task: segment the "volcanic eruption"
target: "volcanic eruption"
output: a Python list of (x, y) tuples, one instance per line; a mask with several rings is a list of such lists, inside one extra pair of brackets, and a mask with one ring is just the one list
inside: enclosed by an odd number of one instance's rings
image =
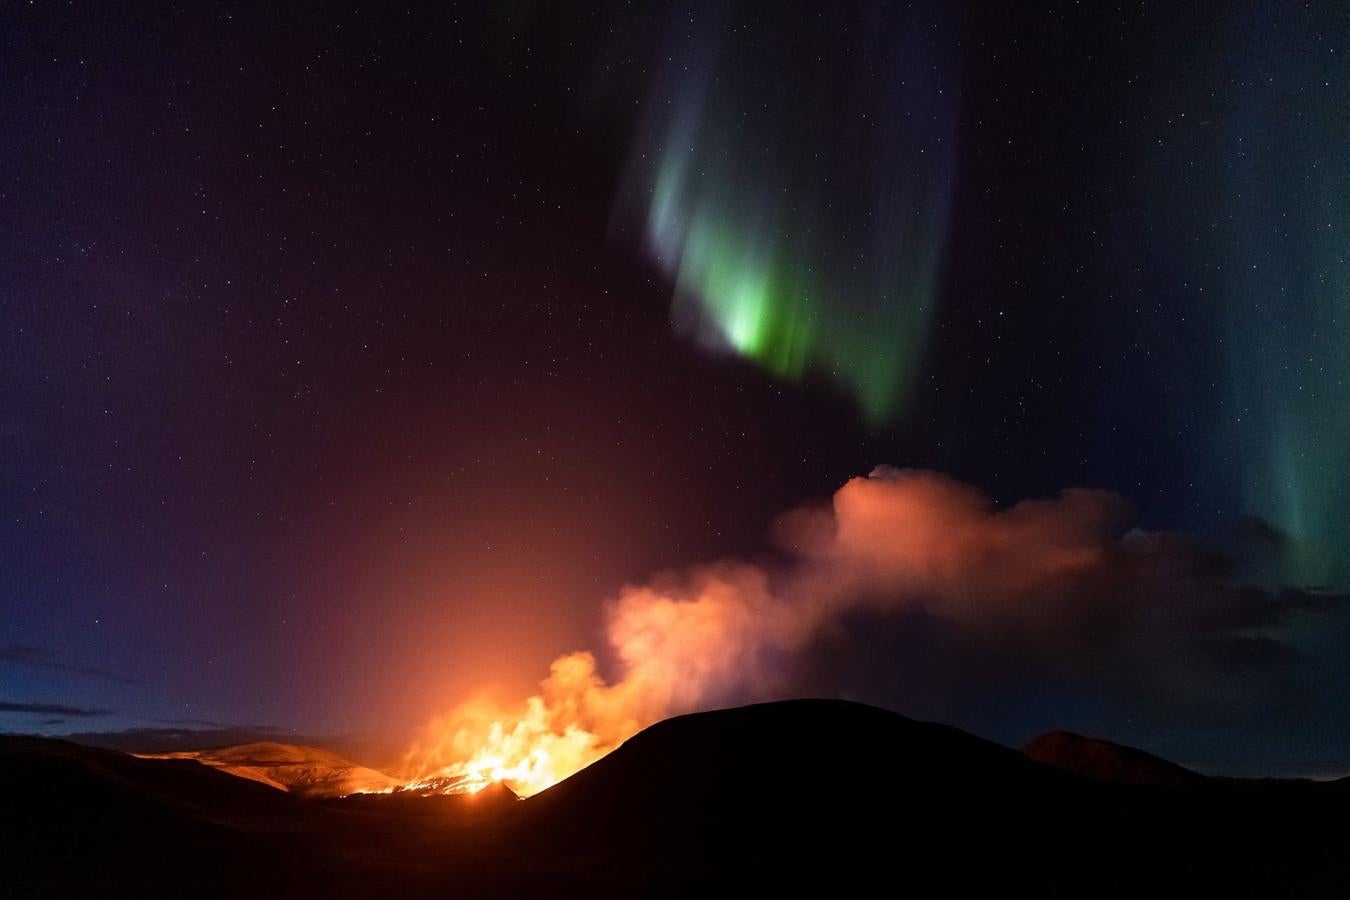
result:
[(557, 657), (535, 695), (511, 704), (481, 695), (432, 720), (406, 758), (413, 778), (404, 789), (428, 792), (471, 792), (501, 781), (523, 797), (537, 793), (602, 757), (644, 727), (674, 715), (715, 706), (781, 696), (794, 661), (821, 630), (858, 611), (888, 615), (914, 610), (1037, 660), (1048, 654), (1081, 662), (1081, 678), (1108, 680), (1110, 665), (1147, 667), (1139, 680), (1176, 678), (1194, 653), (1171, 652), (1193, 640), (1219, 644), (1233, 635), (1234, 623), (1276, 621), (1288, 611), (1263, 591), (1234, 587), (1213, 555), (1185, 536), (1129, 529), (1127, 505), (1114, 493), (1077, 489), (1000, 509), (981, 491), (939, 474), (879, 467), (869, 477), (852, 479), (834, 494), (830, 507), (800, 509), (780, 519), (775, 532), (784, 557), (773, 564), (726, 560), (656, 577), (647, 585), (625, 587), (606, 609), (606, 637), (618, 677), (607, 681), (590, 651)]

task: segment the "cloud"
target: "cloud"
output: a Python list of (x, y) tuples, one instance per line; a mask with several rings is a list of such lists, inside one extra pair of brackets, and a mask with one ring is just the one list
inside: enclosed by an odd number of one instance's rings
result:
[(28, 645), (17, 645), (0, 646), (0, 664), (9, 664), (50, 671), (58, 671), (91, 676), (123, 684), (135, 684), (137, 681), (111, 671), (95, 667), (61, 662), (55, 658), (55, 654), (49, 649)]
[(75, 707), (61, 704), (49, 704), (0, 701), (0, 713), (12, 713), (32, 715), (59, 716), (75, 718), (90, 718), (110, 715), (112, 710)]
[[(465, 775), (490, 762), (501, 775), (540, 787), (602, 755), (637, 729), (670, 715), (730, 703), (806, 694), (850, 696), (953, 722), (993, 736), (1026, 739), (1019, 729), (1069, 727), (1117, 737), (1187, 731), (1198, 754), (1203, 732), (1221, 743), (1252, 729), (1251, 719), (1297, 725), (1290, 698), (1317, 698), (1301, 715), (1330, 714), (1337, 734), (1350, 734), (1345, 677), (1319, 671), (1304, 633), (1345, 622), (1345, 597), (1290, 588), (1268, 589), (1243, 583), (1241, 559), (1188, 535), (1135, 529), (1128, 503), (1109, 491), (1074, 489), (1001, 508), (978, 489), (937, 473), (880, 468), (839, 488), (829, 505), (795, 510), (778, 523), (774, 533), (785, 558), (773, 564), (726, 560), (658, 576), (648, 584), (625, 587), (608, 607), (606, 634), (616, 677), (606, 681), (593, 654), (579, 651), (556, 660), (538, 695), (513, 708), (480, 698), (434, 721), (411, 757), (425, 773)], [(1279, 544), (1269, 533), (1248, 528), (1267, 550)]]
[(212, 720), (193, 718), (153, 718), (148, 720), (169, 725), (178, 725), (196, 728), (219, 729), (227, 729), (244, 728), (262, 734), (282, 732), (286, 730), (278, 726), (263, 725), (251, 726), (237, 726)]

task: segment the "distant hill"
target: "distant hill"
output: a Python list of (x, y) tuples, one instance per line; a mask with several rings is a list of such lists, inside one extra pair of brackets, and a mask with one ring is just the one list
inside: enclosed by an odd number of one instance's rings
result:
[(360, 792), (380, 792), (396, 788), (401, 782), (381, 772), (358, 764), (334, 752), (314, 747), (274, 742), (253, 742), (217, 748), (157, 754), (137, 754), (143, 758), (190, 759), (240, 777), (256, 781), (281, 790), (307, 797), (338, 797)]
[(1144, 751), (1100, 739), (1086, 737), (1067, 731), (1054, 731), (1037, 737), (1022, 750), (1025, 755), (1034, 760), (1061, 770), (1103, 782), (1117, 784), (1194, 785), (1205, 779), (1201, 774)]

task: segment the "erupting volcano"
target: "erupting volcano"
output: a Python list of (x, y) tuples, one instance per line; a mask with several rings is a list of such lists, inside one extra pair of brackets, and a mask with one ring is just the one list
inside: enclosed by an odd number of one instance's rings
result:
[(502, 707), (486, 699), (472, 700), (428, 725), (425, 736), (409, 753), (409, 768), (417, 774), (402, 790), (448, 793), (472, 793), (500, 781), (520, 796), (530, 796), (548, 788), (604, 755), (651, 721), (637, 716), (622, 696), (624, 686), (607, 686), (595, 672), (595, 661), (590, 653), (578, 652), (557, 659), (539, 693), (515, 707)]
[(0, 6), (0, 652), (0, 897), (390, 899), (842, 896), (1350, 896), (1339, 822), (1350, 791), (1350, 2), (987, 3), (970, 0), (540, 0), (323, 4), (12, 2)]
[[(821, 634), (846, 633), (850, 616), (909, 616), (959, 630), (999, 652), (1031, 660), (1048, 647), (1100, 667), (1114, 652), (1137, 656), (1202, 633), (1227, 641), (1225, 617), (1269, 616), (1274, 609), (1267, 594), (1230, 584), (1210, 553), (1183, 536), (1129, 529), (1128, 508), (1118, 496), (1103, 491), (1067, 490), (1054, 499), (1026, 501), (1001, 509), (983, 492), (937, 473), (880, 467), (865, 478), (853, 478), (836, 492), (828, 508), (808, 507), (783, 516), (774, 531), (781, 553), (772, 563), (726, 560), (656, 577), (646, 585), (625, 587), (606, 609), (606, 637), (616, 677), (607, 681), (590, 652), (575, 652), (556, 658), (535, 696), (506, 704), (484, 694), (433, 720), (407, 756), (405, 769), (414, 774), (405, 791), (467, 793), (500, 781), (522, 796), (537, 794), (602, 757), (644, 727), (674, 715), (735, 703), (780, 698), (793, 692), (793, 674)], [(1093, 643), (1102, 627), (1110, 628), (1111, 644)], [(1290, 604), (1313, 602), (1291, 593)]]
[(596, 736), (570, 722), (562, 722), (541, 696), (529, 698), (523, 711), (496, 708), (486, 701), (469, 703), (432, 723), (424, 740), (413, 748), (410, 758), (418, 775), (403, 789), (425, 792), (474, 793), (495, 782), (501, 782), (525, 797), (545, 789), (594, 760), (605, 751), (596, 749)]

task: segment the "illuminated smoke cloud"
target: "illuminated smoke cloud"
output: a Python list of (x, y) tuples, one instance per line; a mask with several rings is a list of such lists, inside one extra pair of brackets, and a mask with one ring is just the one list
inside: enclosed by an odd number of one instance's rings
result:
[(648, 585), (625, 587), (607, 609), (607, 636), (617, 678), (607, 682), (590, 653), (577, 652), (556, 659), (538, 694), (516, 706), (479, 698), (433, 722), (409, 758), (421, 778), (469, 789), (503, 779), (527, 795), (541, 789), (602, 756), (641, 728), (674, 714), (716, 705), (779, 696), (799, 674), (804, 657), (823, 632), (838, 628), (851, 616), (920, 614), (1012, 654), (1070, 667), (1078, 681), (1114, 682), (1113, 671), (1135, 670), (1127, 681), (1202, 703), (1220, 700), (1232, 684), (1206, 666), (1218, 654), (1267, 657), (1282, 647), (1280, 632), (1299, 614), (1316, 614), (1336, 599), (1234, 586), (1226, 558), (1182, 535), (1127, 530), (1129, 510), (1119, 497), (1103, 491), (1069, 490), (1050, 500), (1025, 501), (1001, 510), (976, 489), (935, 473), (883, 469), (844, 484), (828, 509), (800, 510), (779, 522), (778, 536), (790, 558), (777, 566), (725, 561), (658, 577)]

